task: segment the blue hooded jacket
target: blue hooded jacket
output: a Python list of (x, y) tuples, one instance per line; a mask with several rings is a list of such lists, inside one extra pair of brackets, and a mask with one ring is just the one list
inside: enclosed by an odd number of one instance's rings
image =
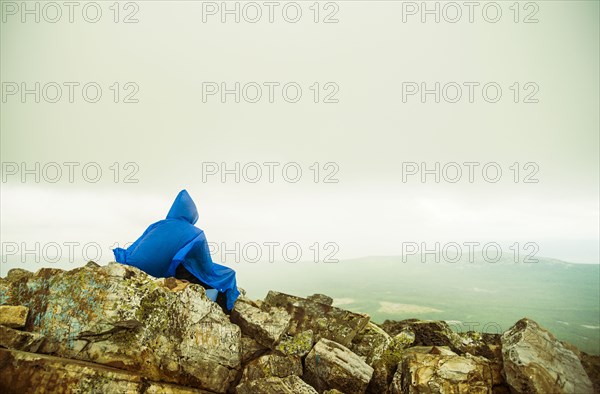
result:
[(117, 248), (113, 250), (117, 262), (136, 267), (155, 277), (174, 277), (176, 269), (181, 263), (192, 274), (201, 281), (225, 294), (227, 301), (227, 308), (231, 310), (240, 293), (237, 288), (235, 271), (230, 268), (214, 263), (211, 257), (207, 241), (203, 231), (194, 226), (199, 216), (196, 206), (186, 190), (182, 190), (176, 198), (166, 218), (150, 225), (142, 235), (127, 249)]

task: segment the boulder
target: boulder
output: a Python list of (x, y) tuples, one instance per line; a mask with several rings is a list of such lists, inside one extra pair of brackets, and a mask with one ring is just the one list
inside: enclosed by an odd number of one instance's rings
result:
[(14, 269), (10, 269), (7, 273), (6, 280), (10, 282), (17, 282), (25, 280), (32, 275), (33, 275), (33, 273), (27, 270), (18, 268), (12, 268)]
[(241, 363), (244, 364), (258, 357), (268, 351), (268, 348), (261, 345), (253, 339), (247, 336), (242, 335), (241, 340)]
[(414, 333), (415, 338), (413, 346), (447, 346), (457, 353), (463, 353), (462, 348), (463, 340), (458, 334), (451, 330), (450, 326), (444, 321), (437, 321), (413, 319), (406, 319), (408, 320), (396, 321), (386, 320), (380, 327), (391, 336), (394, 336), (403, 331), (410, 331)]
[(559, 341), (549, 332), (541, 327), (535, 322), (527, 318), (523, 318), (501, 336), (504, 369), (506, 380), (513, 393), (576, 393), (580, 394), (593, 393), (593, 386), (583, 367), (579, 358), (569, 347)]
[[(484, 357), (490, 361), (489, 365), (492, 371), (494, 386), (494, 390), (498, 392), (505, 392), (508, 388), (505, 383), (502, 373), (503, 368), (501, 351), (500, 334), (482, 333), (472, 331), (461, 333), (457, 333), (451, 330), (450, 325), (444, 321), (433, 321), (413, 319), (398, 321), (387, 320), (380, 326), (392, 335), (401, 331), (414, 335), (414, 342), (411, 346), (426, 346), (447, 347), (459, 355), (469, 355)], [(396, 369), (388, 362), (385, 369), (379, 364), (374, 366), (375, 370), (373, 382), (369, 385), (374, 387), (369, 391), (374, 393), (383, 390), (384, 382), (383, 376), (387, 377), (388, 384)], [(391, 361), (400, 362), (392, 357)], [(397, 352), (392, 354), (398, 356)]]
[(364, 357), (366, 363), (372, 366), (374, 362), (379, 359), (390, 343), (392, 339), (383, 329), (371, 322), (369, 322), (354, 338), (350, 346), (350, 349), (359, 356)]
[(242, 299), (237, 301), (231, 313), (231, 321), (239, 326), (244, 334), (252, 338), (262, 345), (269, 348), (273, 348), (287, 330), (289, 325), (291, 316), (284, 310), (280, 308), (269, 308), (265, 310), (261, 310), (251, 303)]
[(286, 355), (301, 357), (305, 356), (309, 353), (312, 348), (314, 344), (314, 338), (312, 330), (308, 330), (299, 333), (294, 336), (285, 335), (275, 349), (279, 353)]
[(318, 394), (315, 390), (296, 375), (292, 375), (284, 378), (272, 377), (249, 381), (242, 383), (236, 387), (236, 393), (239, 394)]
[(21, 394), (39, 392), (64, 393), (123, 393), (200, 394), (210, 394), (205, 391), (182, 386), (147, 381), (141, 375), (93, 363), (25, 352), (0, 349), (0, 393), (17, 393)]
[(493, 389), (495, 393), (509, 393), (509, 388), (504, 378), (503, 371), (503, 364), (501, 346), (501, 334), (484, 333), (470, 331), (458, 334), (462, 339), (462, 343), (458, 346), (462, 354), (469, 354), (476, 356), (484, 357), (489, 360), (490, 367), (492, 371), (494, 385)]
[(447, 347), (423, 347), (417, 346), (406, 350), (399, 364), (391, 384), (391, 393), (396, 394), (441, 393), (476, 393), (489, 394), (493, 385), (492, 372), (487, 359), (470, 355), (460, 356), (453, 352)]
[(27, 307), (19, 305), (18, 306), (8, 305), (0, 305), (0, 325), (12, 328), (23, 328), (26, 323), (29, 310)]
[(582, 365), (586, 372), (593, 385), (595, 393), (600, 393), (600, 355), (590, 355), (586, 353), (581, 351), (578, 355), (581, 361)]
[(335, 389), (339, 390), (347, 394), (364, 393), (373, 374), (373, 368), (367, 364), (357, 355), (344, 346), (333, 341), (323, 338), (316, 344), (306, 358), (305, 363), (304, 380), (313, 386), (317, 391), (321, 393), (326, 390)]
[(87, 266), (69, 271), (42, 269), (30, 276), (24, 276), (17, 280), (0, 279), (0, 302), (11, 305), (23, 305), (31, 309), (25, 330), (43, 335), (48, 339), (38, 351), (68, 358), (83, 360), (138, 373), (149, 380), (176, 383), (221, 393), (226, 392), (240, 369), (240, 355), (241, 333), (239, 327), (231, 323), (218, 305), (207, 298), (201, 286), (152, 277), (134, 267), (115, 263), (100, 267)]
[(307, 297), (307, 299), (313, 301), (321, 303), (327, 305), (331, 306), (333, 303), (333, 298), (323, 294), (314, 294), (312, 295)]
[(301, 376), (303, 372), (302, 363), (298, 357), (275, 355), (277, 354), (270, 354), (268, 355), (264, 355), (246, 365), (243, 372), (241, 382), (252, 380), (256, 380), (269, 377), (281, 377), (281, 378), (292, 375)]
[(387, 346), (378, 358), (374, 359), (372, 366), (374, 370), (373, 376), (366, 391), (371, 394), (381, 394), (389, 392), (390, 384), (395, 373), (398, 365), (401, 359), (405, 349), (413, 345), (415, 337), (413, 332), (408, 330), (400, 332), (391, 339)]
[(501, 340), (501, 334), (484, 333), (472, 331), (457, 333), (461, 340), (461, 341), (457, 346), (461, 353), (469, 353), (472, 355), (484, 357), (490, 360), (502, 361)]
[(39, 334), (21, 331), (8, 327), (0, 325), (0, 347), (31, 352), (37, 352), (40, 347), (45, 340), (44, 336)]
[(102, 267), (100, 265), (95, 262), (91, 260), (85, 264), (86, 269), (87, 268), (94, 269)]
[(308, 330), (313, 330), (315, 343), (324, 338), (329, 339), (345, 346), (350, 346), (351, 342), (358, 332), (362, 330), (369, 321), (369, 316), (364, 314), (358, 314), (318, 302), (311, 300), (286, 294), (273, 291), (269, 291), (264, 301), (263, 308), (268, 307), (275, 307), (284, 308), (292, 317), (288, 333), (292, 335)]

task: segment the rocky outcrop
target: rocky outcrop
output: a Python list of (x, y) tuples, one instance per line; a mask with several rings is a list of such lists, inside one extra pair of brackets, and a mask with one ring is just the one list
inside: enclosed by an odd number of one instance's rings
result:
[(584, 369), (578, 356), (549, 332), (530, 319), (525, 318), (520, 320), (512, 327), (502, 335), (502, 351), (506, 380), (512, 391), (516, 393), (593, 393), (593, 385)]
[(333, 307), (331, 297), (319, 294), (304, 298), (271, 291), (263, 301), (240, 296), (230, 316), (225, 315), (219, 306), (208, 299), (202, 287), (172, 278), (156, 279), (130, 266), (113, 263), (106, 266), (90, 263), (74, 270), (42, 269), (35, 273), (12, 269), (5, 278), (0, 278), (0, 307), (4, 324), (0, 326), (0, 393), (32, 393), (42, 386), (46, 392), (159, 393), (316, 393), (339, 394), (363, 393), (376, 394), (403, 393), (492, 393), (592, 392), (599, 383), (600, 357), (587, 355), (569, 344), (558, 341), (551, 334), (529, 319), (523, 319), (503, 335), (472, 332), (454, 333), (446, 322), (417, 320), (387, 321), (380, 326), (370, 321), (369, 316)]
[(504, 392), (508, 391), (502, 372), (502, 360), (500, 338), (500, 334), (493, 334), (473, 332), (457, 333), (451, 330), (449, 325), (443, 321), (426, 321), (414, 319), (398, 321), (386, 320), (380, 327), (392, 335), (396, 334), (401, 341), (387, 347), (385, 359), (374, 362), (375, 373), (369, 387), (369, 393), (391, 392), (390, 382), (398, 367), (404, 353), (403, 349), (410, 348), (417, 346), (424, 347), (448, 348), (457, 355), (479, 356), (486, 358), (493, 377), (492, 382), (494, 392)]
[(83, 267), (69, 271), (42, 269), (32, 275), (20, 275), (13, 281), (10, 276), (0, 282), (0, 303), (26, 306), (30, 310), (26, 325), (26, 330), (43, 335), (47, 339), (38, 351), (67, 358), (87, 361), (138, 373), (154, 381), (175, 382), (217, 392), (224, 393), (235, 378), (240, 367), (240, 328), (230, 322), (217, 305), (207, 298), (201, 285), (188, 285), (174, 279), (156, 279), (133, 267), (114, 263), (101, 267)]
[(21, 394), (42, 392), (57, 393), (144, 393), (182, 394), (203, 393), (210, 394), (206, 391), (181, 386), (149, 381), (139, 374), (101, 365), (94, 363), (18, 351), (9, 351), (0, 349), (0, 391), (5, 394), (16, 393)]
[(315, 342), (318, 342), (322, 337), (339, 343), (345, 346), (349, 346), (356, 334), (364, 328), (369, 321), (369, 316), (355, 313), (328, 305), (320, 302), (273, 291), (270, 291), (264, 301), (263, 308), (266, 306), (284, 308), (292, 317), (292, 321), (288, 332), (293, 335), (308, 330), (312, 330)]
[(488, 360), (484, 358), (470, 355), (460, 356), (453, 352), (449, 348), (429, 347), (421, 347), (417, 346), (406, 350), (404, 354), (392, 381), (391, 390), (392, 394), (411, 393), (476, 393), (486, 394), (491, 392), (490, 388), (494, 385), (492, 372)]
[(323, 338), (316, 344), (306, 358), (304, 379), (320, 392), (329, 389), (337, 389), (347, 394), (364, 393), (373, 374), (373, 368), (368, 365), (358, 356), (342, 345), (333, 341)]

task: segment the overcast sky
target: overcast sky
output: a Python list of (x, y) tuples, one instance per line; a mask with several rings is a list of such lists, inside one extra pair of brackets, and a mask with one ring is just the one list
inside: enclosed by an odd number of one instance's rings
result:
[[(164, 217), (178, 191), (186, 187), (200, 210), (198, 225), (216, 245), (257, 244), (272, 242), (300, 244), (304, 259), (312, 259), (316, 241), (320, 259), (331, 252), (337, 258), (401, 254), (407, 243), (494, 242), (505, 245), (536, 243), (536, 255), (583, 263), (598, 263), (599, 217), (599, 3), (594, 1), (547, 1), (510, 9), (513, 2), (483, 3), (471, 10), (473, 22), (469, 22), (469, 8), (438, 3), (440, 23), (420, 8), (421, 2), (341, 1), (320, 4), (317, 11), (312, 2), (280, 2), (271, 10), (262, 3), (238, 3), (239, 15), (223, 13), (220, 2), (134, 2), (115, 10), (110, 2), (97, 2), (98, 7), (75, 7), (69, 24), (69, 9), (39, 8), (39, 24), (16, 3), (2, 1), (1, 60), (2, 99), (0, 114), (2, 168), (1, 227), (3, 253), (13, 256), (2, 264), (1, 274), (18, 265), (34, 270), (44, 263), (19, 265), (13, 258), (27, 249), (43, 256), (55, 241), (67, 253), (66, 243), (74, 243), (76, 265), (83, 262), (83, 244), (101, 244), (101, 263), (111, 261), (110, 247), (135, 240), (149, 224)], [(439, 183), (431, 172), (422, 183), (422, 163), (431, 171), (439, 164)]]

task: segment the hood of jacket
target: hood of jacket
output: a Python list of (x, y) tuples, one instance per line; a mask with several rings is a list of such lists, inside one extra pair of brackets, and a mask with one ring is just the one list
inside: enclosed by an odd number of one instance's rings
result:
[(184, 220), (188, 222), (193, 225), (198, 221), (199, 215), (195, 204), (188, 192), (184, 189), (185, 190), (180, 191), (173, 203), (167, 215), (166, 219), (177, 219)]

